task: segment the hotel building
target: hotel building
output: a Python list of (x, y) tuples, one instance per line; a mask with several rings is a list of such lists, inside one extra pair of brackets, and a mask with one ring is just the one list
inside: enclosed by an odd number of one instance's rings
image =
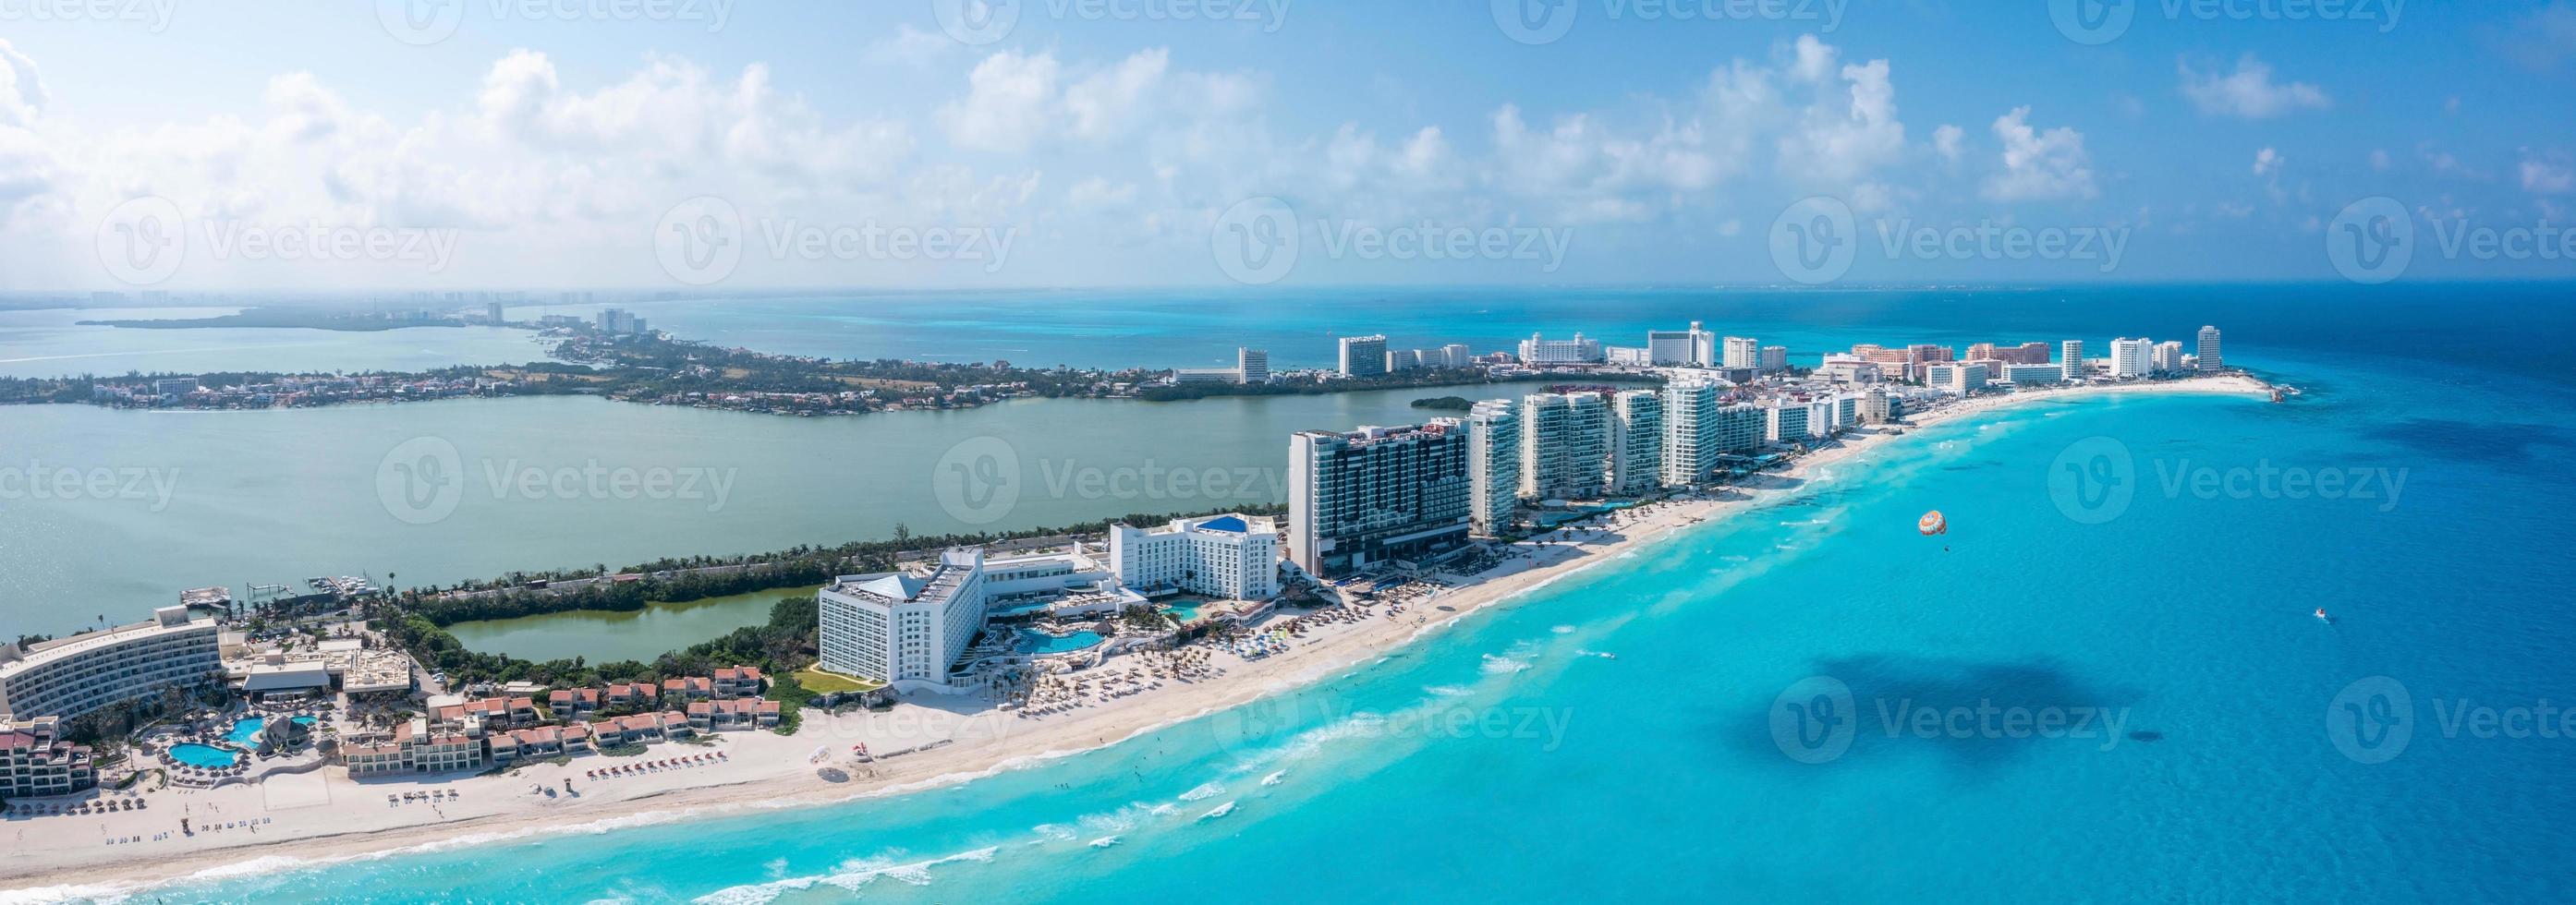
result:
[(1534, 393), (1523, 398), (1522, 423), (1521, 497), (1528, 500), (1597, 498), (1603, 494), (1606, 461), (1609, 451), (1610, 416), (1608, 400), (1600, 392)]
[(2065, 370), (2062, 365), (2051, 363), (2032, 364), (2020, 363), (2011, 363), (2003, 365), (2003, 379), (2019, 386), (2051, 385), (2064, 382)]
[(1467, 434), (1471, 505), (1471, 524), (1475, 533), (1490, 538), (1505, 533), (1514, 526), (1519, 499), (1522, 423), (1518, 407), (1511, 400), (1489, 400), (1476, 403), (1464, 421)]
[(2085, 369), (2085, 343), (2080, 340), (2066, 340), (2061, 343), (2060, 362), (2063, 372), (2063, 379), (2068, 382), (2082, 382), (2087, 376)]
[(1787, 348), (1783, 346), (1767, 346), (1759, 348), (1756, 365), (1758, 371), (1769, 373), (1774, 373), (1787, 370)]
[(1810, 436), (1808, 423), (1809, 409), (1805, 404), (1779, 400), (1766, 409), (1768, 418), (1766, 438), (1770, 443), (1778, 445), (1791, 445), (1805, 442)]
[(936, 565), (924, 571), (842, 576), (819, 592), (821, 667), (833, 672), (910, 687), (946, 687), (950, 667), (981, 628), (986, 618), (985, 560), (981, 548), (961, 548), (944, 551)]
[(44, 716), (21, 720), (0, 714), (0, 798), (21, 798), (65, 795), (95, 787), (96, 777), (90, 748), (61, 740), (59, 717)]
[(1259, 384), (1268, 382), (1270, 376), (1267, 351), (1238, 347), (1237, 377), (1240, 383), (1251, 384)]
[(1109, 527), (1108, 558), (1115, 577), (1129, 587), (1149, 592), (1165, 588), (1226, 599), (1261, 601), (1279, 594), (1277, 526), (1272, 519), (1230, 514), (1198, 520), (1174, 520), (1159, 528), (1138, 528), (1119, 523)]
[(2177, 373), (2183, 370), (2184, 352), (2183, 344), (2178, 341), (2165, 341), (2154, 344), (2150, 353), (2150, 361), (2152, 369), (2157, 372), (2168, 373)]
[(2152, 369), (2151, 354), (2152, 341), (2146, 339), (2117, 338), (2112, 341), (2110, 349), (2111, 376), (2117, 379), (2139, 378), (2147, 376)]
[(1342, 377), (1367, 377), (1386, 374), (1387, 348), (1385, 335), (1342, 337), (1339, 341), (1339, 354), (1338, 371)]
[(1652, 492), (1660, 483), (1664, 426), (1662, 399), (1659, 391), (1639, 389), (1619, 392), (1611, 398), (1607, 458), (1604, 476), (1605, 490), (1614, 495), (1640, 495)]
[(1760, 365), (1760, 346), (1758, 340), (1754, 338), (1728, 336), (1724, 339), (1721, 366), (1730, 369), (1758, 369)]
[(1664, 435), (1661, 447), (1660, 482), (1667, 487), (1689, 486), (1704, 480), (1714, 472), (1722, 449), (1719, 437), (1719, 387), (1713, 380), (1675, 380), (1662, 389)]
[(1599, 341), (1586, 338), (1577, 332), (1571, 340), (1544, 340), (1540, 334), (1533, 333), (1529, 339), (1520, 342), (1518, 356), (1523, 364), (1533, 366), (1602, 363), (1605, 359)]
[(1701, 322), (1693, 321), (1686, 331), (1649, 330), (1646, 347), (1651, 365), (1658, 366), (1715, 367), (1718, 363), (1715, 333), (1704, 329)]
[(212, 618), (193, 619), (185, 606), (155, 609), (153, 620), (30, 645), (0, 647), (0, 712), (28, 717), (51, 716), (71, 719), (112, 703), (154, 696), (171, 686), (196, 686), (220, 681), (223, 675), (217, 624)]
[(2198, 370), (2207, 371), (2223, 370), (2225, 366), (2221, 348), (2221, 331), (2214, 326), (2205, 325), (2197, 331), (2196, 366)]
[(1290, 445), (1290, 515), (1288, 534), (1291, 561), (1317, 577), (1332, 577), (1385, 561), (1440, 552), (1465, 540), (1472, 529), (1468, 431), (1462, 419), (1437, 418), (1424, 425), (1392, 427), (1365, 426), (1350, 432), (1305, 431), (1292, 435)]

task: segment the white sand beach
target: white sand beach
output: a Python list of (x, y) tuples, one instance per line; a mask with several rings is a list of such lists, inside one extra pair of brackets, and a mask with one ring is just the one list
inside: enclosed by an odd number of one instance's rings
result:
[[(494, 844), (547, 833), (582, 832), (752, 808), (821, 804), (960, 781), (1056, 755), (1091, 749), (1349, 670), (1493, 604), (1691, 527), (1741, 513), (1802, 483), (1800, 477), (1896, 439), (1897, 431), (1871, 427), (1853, 433), (1782, 470), (1759, 475), (1715, 499), (1673, 499), (1601, 516), (1548, 543), (1525, 542), (1493, 569), (1426, 598), (1370, 606), (1364, 619), (1307, 620), (1285, 653), (1250, 661), (1206, 644), (1216, 675), (1188, 680), (1166, 677), (1140, 693), (1085, 698), (1080, 705), (1038, 717), (997, 709), (980, 696), (913, 697), (882, 713), (806, 714), (800, 734), (787, 738), (768, 731), (723, 732), (707, 744), (664, 743), (637, 758), (584, 754), (563, 765), (538, 764), (504, 775), (353, 781), (338, 767), (223, 789), (151, 792), (148, 808), (91, 816), (11, 817), (0, 825), (11, 856), (0, 861), (1, 902), (100, 895), (186, 877), (212, 877), (409, 850)], [(2262, 382), (2233, 375), (2179, 381), (2085, 386), (1981, 397), (1911, 416), (1903, 432), (2036, 401), (2134, 393), (2268, 394)], [(703, 765), (658, 767), (627, 778), (593, 778), (590, 771), (720, 754)], [(878, 753), (934, 744), (938, 746), (865, 764), (849, 756), (859, 743)], [(1149, 660), (1120, 655), (1087, 673), (1129, 673)], [(404, 793), (432, 793), (435, 800), (404, 802)], [(184, 816), (198, 832), (177, 833)]]

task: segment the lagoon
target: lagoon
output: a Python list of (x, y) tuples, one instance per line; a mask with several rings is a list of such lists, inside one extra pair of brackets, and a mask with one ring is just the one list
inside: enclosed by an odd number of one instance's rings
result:
[(678, 603), (654, 603), (639, 611), (574, 611), (496, 620), (458, 623), (447, 628), (467, 649), (540, 661), (581, 657), (594, 664), (631, 659), (648, 663), (661, 654), (719, 637), (739, 628), (763, 624), (780, 598), (811, 595), (819, 588), (784, 588)]
[[(54, 633), (168, 604), (181, 588), (225, 584), (246, 599), (250, 583), (294, 584), (309, 576), (365, 574), (406, 587), (498, 576), (512, 570), (633, 564), (664, 556), (727, 555), (891, 536), (899, 523), (918, 536), (1067, 525), (1099, 518), (1272, 504), (1285, 500), (1285, 436), (1292, 431), (1420, 421), (1413, 399), (1458, 392), (1440, 388), (1156, 403), (1131, 400), (1016, 400), (975, 409), (808, 419), (617, 402), (585, 397), (531, 397), (233, 412), (127, 411), (76, 405), (0, 406), (1, 467), (16, 479), (0, 481), (0, 630)], [(740, 624), (758, 623), (766, 609), (750, 608)]]

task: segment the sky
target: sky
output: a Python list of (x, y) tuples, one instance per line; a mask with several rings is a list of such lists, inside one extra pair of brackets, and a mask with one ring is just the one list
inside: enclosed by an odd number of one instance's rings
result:
[(1526, 0), (1330, 3), (1319, 0), (268, 0), (0, 0), (0, 292), (621, 288), (685, 293), (775, 289), (1455, 284), (1860, 285), (2274, 280), (2384, 282), (2576, 278), (2576, 0), (2445, 3), (2393, 0)]

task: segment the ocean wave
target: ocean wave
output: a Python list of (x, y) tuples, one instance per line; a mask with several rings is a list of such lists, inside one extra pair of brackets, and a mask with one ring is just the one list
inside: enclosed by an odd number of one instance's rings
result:
[(1485, 654), (1482, 661), (1481, 672), (1487, 675), (1508, 675), (1531, 669), (1532, 663), (1526, 659), (1515, 658), (1508, 656)]
[(1473, 693), (1473, 690), (1464, 686), (1454, 685), (1433, 685), (1424, 687), (1424, 691), (1439, 699), (1446, 699), (1466, 696)]
[(1573, 633), (1577, 628), (1569, 624), (1560, 624), (1551, 627), (1551, 632), (1560, 635)]
[(1192, 802), (1202, 800), (1223, 792), (1226, 788), (1221, 782), (1210, 781), (1193, 788), (1181, 794), (1178, 799), (1184, 802)]
[(884, 876), (916, 886), (926, 886), (933, 882), (932, 867), (964, 862), (990, 862), (998, 851), (997, 847), (984, 847), (939, 858), (905, 863), (892, 863), (897, 856), (882, 856), (845, 862), (831, 872), (730, 887), (699, 897), (693, 901), (710, 905), (763, 905), (786, 893), (809, 890), (819, 886), (829, 886), (853, 893)]

